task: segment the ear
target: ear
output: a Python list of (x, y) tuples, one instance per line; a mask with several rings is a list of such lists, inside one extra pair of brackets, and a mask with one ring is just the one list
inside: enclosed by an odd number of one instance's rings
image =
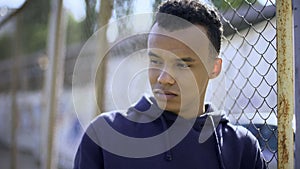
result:
[(213, 62), (214, 62), (213, 65), (212, 70), (209, 75), (209, 79), (213, 79), (217, 77), (220, 73), (222, 68), (222, 59), (220, 58), (215, 58)]

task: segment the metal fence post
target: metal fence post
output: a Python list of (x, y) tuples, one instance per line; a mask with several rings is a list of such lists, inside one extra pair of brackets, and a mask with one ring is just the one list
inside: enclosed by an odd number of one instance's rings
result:
[(293, 59), (293, 51), (292, 16), (292, 0), (279, 0), (276, 2), (277, 30), (277, 59), (278, 81), (278, 140), (278, 169), (290, 169), (294, 168), (294, 150), (293, 137), (292, 120), (294, 112), (294, 82)]
[[(295, 142), (295, 159), (299, 159), (298, 160), (295, 160), (295, 168), (300, 168), (300, 160), (299, 162), (300, 152), (300, 133), (299, 135), (300, 127), (300, 96), (300, 71), (299, 73), (300, 66), (299, 68), (300, 62), (300, 36), (300, 17), (299, 19), (300, 11), (300, 1), (298, 0), (293, 0), (294, 29), (294, 45), (295, 71), (295, 121), (299, 123), (296, 123)], [(298, 134), (297, 132), (298, 130)]]

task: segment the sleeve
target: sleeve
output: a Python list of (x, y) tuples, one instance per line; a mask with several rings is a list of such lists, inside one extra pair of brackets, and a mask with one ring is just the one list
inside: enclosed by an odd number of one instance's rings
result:
[[(246, 145), (244, 155), (244, 164), (251, 168), (252, 169), (267, 169), (267, 165), (260, 147), (259, 143), (257, 139), (251, 132), (246, 129), (247, 131), (246, 137), (247, 135), (248, 137), (247, 141), (245, 141)], [(253, 161), (253, 165), (249, 165), (249, 160)], [(245, 167), (246, 169), (246, 166)]]
[(104, 164), (103, 159), (102, 148), (95, 143), (86, 132), (85, 133), (82, 138), (81, 142), (78, 148), (77, 152), (75, 156), (74, 165), (74, 169), (104, 169)]
[(267, 165), (262, 153), (260, 147), (258, 143), (258, 141), (256, 141), (256, 154), (257, 154), (256, 158), (257, 156), (256, 160), (255, 169), (267, 169)]
[(244, 144), (243, 145), (241, 151), (242, 149), (242, 155), (240, 168), (247, 169), (266, 169), (267, 167), (267, 165), (262, 153), (259, 143), (256, 137), (247, 129), (241, 126), (238, 126), (237, 128), (237, 132), (240, 138), (240, 143)]

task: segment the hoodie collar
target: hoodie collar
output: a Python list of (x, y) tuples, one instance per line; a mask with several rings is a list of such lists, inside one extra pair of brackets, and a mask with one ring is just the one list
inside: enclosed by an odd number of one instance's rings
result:
[[(157, 118), (161, 115), (163, 115), (166, 120), (171, 121), (175, 121), (178, 116), (178, 115), (172, 112), (168, 111), (161, 110), (158, 106), (154, 98), (152, 97), (144, 96), (130, 109), (133, 109), (137, 112), (153, 118)], [(224, 112), (222, 111), (215, 111), (212, 105), (213, 104), (205, 104), (205, 113), (200, 116), (196, 119), (194, 127), (196, 127), (198, 129), (203, 126), (208, 116), (216, 117), (221, 118), (220, 122), (222, 123), (226, 123), (229, 121)]]

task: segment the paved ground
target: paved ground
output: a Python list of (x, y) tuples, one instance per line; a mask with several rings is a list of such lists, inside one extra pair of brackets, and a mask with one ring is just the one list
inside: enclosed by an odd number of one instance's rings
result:
[[(39, 167), (37, 162), (31, 154), (24, 152), (19, 152), (17, 156), (17, 164), (16, 162), (17, 169), (38, 169)], [(11, 160), (10, 150), (9, 148), (4, 146), (1, 143), (0, 145), (0, 169), (11, 169), (11, 164), (10, 166)]]

